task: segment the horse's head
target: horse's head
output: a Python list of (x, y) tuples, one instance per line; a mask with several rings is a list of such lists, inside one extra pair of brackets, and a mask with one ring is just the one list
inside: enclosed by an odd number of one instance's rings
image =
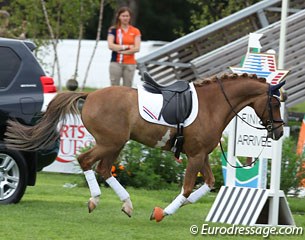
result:
[(273, 138), (271, 139), (276, 140), (280, 139), (283, 134), (283, 128), (284, 122), (281, 117), (280, 108), (281, 104), (280, 99), (280, 93), (279, 89), (285, 84), (285, 81), (282, 82), (276, 85), (269, 85), (269, 88), (267, 96), (267, 100), (266, 102), (266, 98), (261, 99), (254, 103), (254, 108), (257, 114), (260, 118), (263, 126), (267, 129), (268, 133), (268, 137)]

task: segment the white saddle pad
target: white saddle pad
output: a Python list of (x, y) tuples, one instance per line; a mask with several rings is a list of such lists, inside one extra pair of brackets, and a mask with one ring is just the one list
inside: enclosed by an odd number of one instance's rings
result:
[[(142, 118), (149, 122), (162, 125), (174, 127), (178, 127), (175, 125), (169, 124), (164, 120), (162, 116), (161, 116), (160, 120), (158, 120), (161, 110), (163, 103), (163, 98), (162, 94), (156, 94), (148, 92), (144, 89), (143, 84), (144, 83), (139, 83), (137, 87), (138, 91), (139, 112)], [(186, 127), (190, 125), (196, 118), (198, 113), (198, 100), (196, 91), (193, 83), (190, 83), (190, 87), (192, 94), (192, 110), (190, 116), (186, 119), (184, 123), (184, 127)]]

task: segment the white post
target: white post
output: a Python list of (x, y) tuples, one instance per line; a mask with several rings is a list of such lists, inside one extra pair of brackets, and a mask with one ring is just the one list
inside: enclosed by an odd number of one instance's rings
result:
[[(283, 137), (276, 141), (273, 141), (272, 150), (271, 174), (270, 187), (271, 192), (270, 192), (272, 196), (269, 207), (269, 224), (275, 226), (279, 225), (278, 224), (279, 210), (280, 190), (281, 170), (282, 149)], [(281, 113), (283, 117), (284, 109), (284, 103), (282, 103), (281, 109)]]
[[(235, 117), (231, 120), (229, 129), (228, 146), (227, 157), (227, 161), (234, 166), (236, 165), (235, 148), (236, 128), (237, 121), (236, 117)], [(235, 186), (236, 174), (236, 169), (232, 167), (227, 163), (226, 180), (226, 186)]]
[(268, 163), (268, 159), (263, 157), (259, 157), (259, 161), (258, 180), (258, 188), (266, 189), (267, 187), (267, 175)]
[[(270, 186), (271, 193), (273, 196), (271, 199), (269, 207), (269, 224), (274, 226), (278, 225), (279, 209), (279, 205), (280, 195), (279, 197), (280, 189), (281, 168), (282, 150), (282, 145), (283, 141), (282, 138), (277, 141), (273, 142), (272, 151), (271, 177)], [(279, 48), (278, 69), (284, 69), (285, 44), (286, 38), (286, 22), (288, 6), (288, 0), (282, 0), (281, 22), (280, 39)], [(281, 110), (282, 118), (284, 115), (284, 103), (282, 103)]]
[(282, 4), (281, 19), (281, 23), (279, 48), (278, 67), (278, 69), (284, 69), (285, 48), (286, 36), (286, 21), (288, 8), (288, 4), (289, 0), (282, 0)]

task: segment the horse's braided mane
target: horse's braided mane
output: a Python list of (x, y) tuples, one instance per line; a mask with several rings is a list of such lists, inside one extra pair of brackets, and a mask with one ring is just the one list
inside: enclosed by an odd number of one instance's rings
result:
[(223, 80), (230, 79), (245, 78), (256, 79), (261, 82), (266, 82), (266, 79), (264, 78), (260, 78), (255, 74), (250, 74), (244, 73), (240, 75), (235, 73), (229, 73), (231, 74), (224, 73), (226, 74), (222, 74), (219, 78), (217, 75), (215, 75), (209, 78), (200, 78), (194, 81), (194, 85), (198, 87), (199, 87), (210, 84), (217, 81), (217, 79)]

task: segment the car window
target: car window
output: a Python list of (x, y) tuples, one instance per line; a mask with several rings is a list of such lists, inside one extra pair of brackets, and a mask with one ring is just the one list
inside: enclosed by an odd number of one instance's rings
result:
[(14, 78), (17, 73), (21, 63), (21, 60), (12, 49), (5, 47), (0, 47), (0, 89), (6, 88), (12, 82)]

